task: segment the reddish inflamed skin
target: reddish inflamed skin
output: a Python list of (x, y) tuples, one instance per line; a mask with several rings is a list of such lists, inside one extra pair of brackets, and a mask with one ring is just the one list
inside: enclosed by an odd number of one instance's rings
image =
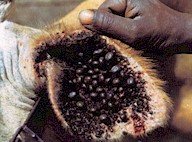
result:
[(34, 68), (37, 80), (39, 80), (39, 84), (43, 84), (39, 89), (39, 93), (42, 88), (46, 88), (49, 95), (50, 101), (57, 117), (61, 121), (64, 128), (69, 130), (70, 133), (77, 136), (83, 141), (121, 141), (127, 134), (135, 137), (138, 136), (143, 136), (156, 129), (156, 128), (166, 126), (171, 108), (171, 101), (163, 89), (164, 82), (157, 78), (156, 73), (150, 60), (143, 57), (136, 51), (119, 41), (85, 30), (80, 30), (67, 33), (63, 32), (38, 36), (39, 40), (35, 40), (33, 44), (35, 50), (33, 51)]

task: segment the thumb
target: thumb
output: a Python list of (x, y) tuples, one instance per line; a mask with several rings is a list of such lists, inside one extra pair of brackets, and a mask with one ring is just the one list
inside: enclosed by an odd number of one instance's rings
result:
[(105, 11), (97, 10), (85, 10), (80, 12), (79, 17), (81, 24), (87, 28), (93, 31), (99, 32), (99, 33), (116, 38), (128, 43), (132, 43), (136, 37), (138, 29), (137, 31), (137, 25), (133, 19), (131, 19), (119, 16)]

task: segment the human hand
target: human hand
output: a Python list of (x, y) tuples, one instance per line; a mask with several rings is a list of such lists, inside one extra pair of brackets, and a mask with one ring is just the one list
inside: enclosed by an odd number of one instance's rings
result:
[(192, 15), (192, 9), (191, 4), (192, 6), (192, 1), (190, 0), (160, 0), (161, 2), (173, 9), (184, 13), (191, 13)]
[(177, 53), (182, 52), (188, 52), (191, 50), (189, 46), (191, 41), (192, 35), (188, 31), (192, 30), (190, 25), (189, 27), (189, 23), (191, 23), (191, 15), (179, 12), (172, 9), (157, 0), (136, 0), (138, 1), (130, 0), (107, 0), (96, 10), (90, 11), (86, 10), (80, 13), (80, 22), (87, 28), (115, 38), (119, 39), (124, 42), (127, 43), (133, 47), (145, 48), (146, 46), (151, 49), (156, 50), (158, 49), (167, 51), (167, 49)]

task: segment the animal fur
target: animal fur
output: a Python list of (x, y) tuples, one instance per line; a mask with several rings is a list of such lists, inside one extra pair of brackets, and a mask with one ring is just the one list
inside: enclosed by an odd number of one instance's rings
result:
[(14, 1), (16, 0), (0, 0), (0, 22), (4, 21), (11, 11), (14, 4)]
[(7, 21), (3, 21), (5, 22), (0, 23), (0, 77), (0, 142), (7, 142), (21, 125), (22, 125), (25, 120), (30, 112), (35, 102), (34, 100), (38, 95), (34, 93), (35, 81), (33, 75), (30, 68), (30, 58), (28, 54), (29, 50), (29, 41), (33, 38), (33, 34), (40, 32), (40, 30), (33, 29), (28, 27), (21, 26)]

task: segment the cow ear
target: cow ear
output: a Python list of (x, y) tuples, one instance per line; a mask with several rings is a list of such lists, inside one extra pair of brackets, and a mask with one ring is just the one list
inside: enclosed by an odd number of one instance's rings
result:
[[(78, 136), (82, 139), (107, 140), (109, 141), (124, 138), (123, 134), (127, 133), (135, 137), (146, 135), (155, 129), (166, 125), (169, 118), (169, 113), (172, 105), (170, 100), (166, 93), (163, 90), (164, 82), (158, 78), (151, 60), (149, 60), (141, 56), (139, 52), (124, 44), (119, 41), (85, 30), (80, 30), (67, 33), (57, 33), (50, 36), (42, 41), (43, 44), (38, 44), (34, 51), (34, 61), (38, 66), (38, 74), (43, 75), (46, 83), (44, 88), (47, 88), (50, 100), (55, 113), (65, 128), (70, 130), (73, 134)], [(40, 71), (41, 68), (44, 72)]]

